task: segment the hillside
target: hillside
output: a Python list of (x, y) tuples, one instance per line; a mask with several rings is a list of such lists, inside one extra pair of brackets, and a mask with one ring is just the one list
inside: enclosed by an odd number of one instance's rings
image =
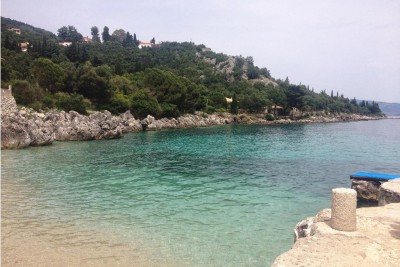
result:
[[(129, 110), (136, 116), (140, 118), (150, 114), (156, 117), (176, 117), (180, 115), (197, 111), (207, 112), (258, 113), (270, 112), (269, 119), (279, 116), (307, 116), (311, 114), (320, 114), (355, 113), (367, 115), (380, 115), (381, 111), (377, 103), (371, 102), (360, 106), (355, 99), (351, 100), (338, 93), (315, 92), (307, 86), (291, 84), (288, 78), (284, 81), (273, 78), (267, 68), (255, 66), (252, 57), (231, 56), (221, 53), (216, 53), (204, 45), (199, 45), (189, 42), (165, 42), (157, 45), (154, 38), (150, 47), (142, 47), (136, 35), (122, 29), (114, 30), (111, 34), (108, 27), (104, 27), (102, 34), (96, 26), (92, 27), (92, 39), (84, 39), (74, 26), (61, 26), (56, 35), (44, 30), (10, 19), (2, 18), (2, 34), (1, 39), (2, 59), (2, 86), (13, 85), (13, 94), (18, 104), (38, 109), (57, 108), (85, 113), (89, 110), (109, 110), (113, 113), (120, 113)], [(8, 30), (17, 27), (21, 30), (20, 34)]]
[(378, 102), (379, 105), (383, 113), (384, 113), (388, 116), (400, 116), (400, 103), (392, 103), (382, 102)]

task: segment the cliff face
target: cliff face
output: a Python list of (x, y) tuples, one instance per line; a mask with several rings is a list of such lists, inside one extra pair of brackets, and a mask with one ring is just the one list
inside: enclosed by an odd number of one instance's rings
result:
[(346, 232), (334, 230), (330, 226), (330, 210), (328, 209), (319, 212), (316, 217), (313, 217), (299, 223), (295, 229), (297, 240), (291, 250), (280, 255), (274, 262), (272, 266), (275, 267), (305, 266), (309, 267), (314, 266), (358, 266), (400, 266), (400, 203), (392, 203), (382, 207), (375, 207), (361, 208), (357, 209), (357, 231), (353, 232)]

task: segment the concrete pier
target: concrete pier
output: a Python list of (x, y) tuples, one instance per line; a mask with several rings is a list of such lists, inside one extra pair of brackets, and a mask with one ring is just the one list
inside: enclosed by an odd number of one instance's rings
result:
[(331, 222), (331, 227), (337, 230), (342, 231), (356, 231), (357, 227), (356, 211), (357, 205), (357, 194), (354, 189), (342, 188), (336, 188), (332, 190), (332, 204), (331, 211), (332, 209)]

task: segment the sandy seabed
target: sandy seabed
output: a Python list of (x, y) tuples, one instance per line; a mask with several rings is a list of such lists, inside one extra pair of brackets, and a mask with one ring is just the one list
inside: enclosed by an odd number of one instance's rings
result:
[(140, 240), (133, 240), (110, 233), (105, 233), (69, 222), (56, 222), (38, 218), (31, 218), (22, 214), (21, 206), (27, 206), (25, 202), (30, 202), (28, 194), (10, 201), (9, 194), (18, 194), (24, 186), (6, 182), (2, 178), (1, 191), (2, 195), (1, 242), (1, 266), (5, 267), (12, 266), (47, 266), (51, 267), (82, 266), (191, 266), (187, 263), (175, 261), (170, 257), (166, 258), (163, 253), (144, 246)]

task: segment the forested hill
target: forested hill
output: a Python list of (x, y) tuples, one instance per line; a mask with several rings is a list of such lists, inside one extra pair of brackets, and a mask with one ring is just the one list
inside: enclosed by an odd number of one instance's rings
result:
[(307, 86), (291, 84), (288, 79), (282, 80), (272, 78), (268, 69), (255, 66), (252, 57), (230, 56), (215, 52), (203, 45), (196, 45), (190, 42), (165, 42), (157, 44), (155, 38), (142, 44), (134, 33), (119, 28), (110, 33), (109, 27), (104, 27), (101, 32), (95, 25), (91, 29), (92, 36), (88, 38), (83, 37), (74, 26), (61, 26), (56, 34), (13, 20), (2, 17), (1, 54), (1, 71), (2, 87), (11, 84), (17, 103), (37, 109), (56, 108), (84, 113), (88, 110), (107, 109), (116, 114), (129, 109), (136, 116), (140, 118), (149, 114), (159, 117), (176, 117), (182, 114), (202, 111), (210, 113), (219, 111), (257, 113), (263, 113), (267, 109), (274, 110), (275, 115), (305, 114), (317, 112), (321, 114), (338, 113), (381, 114), (379, 105), (374, 102), (359, 105), (356, 99), (349, 99), (335, 91), (315, 92)]

